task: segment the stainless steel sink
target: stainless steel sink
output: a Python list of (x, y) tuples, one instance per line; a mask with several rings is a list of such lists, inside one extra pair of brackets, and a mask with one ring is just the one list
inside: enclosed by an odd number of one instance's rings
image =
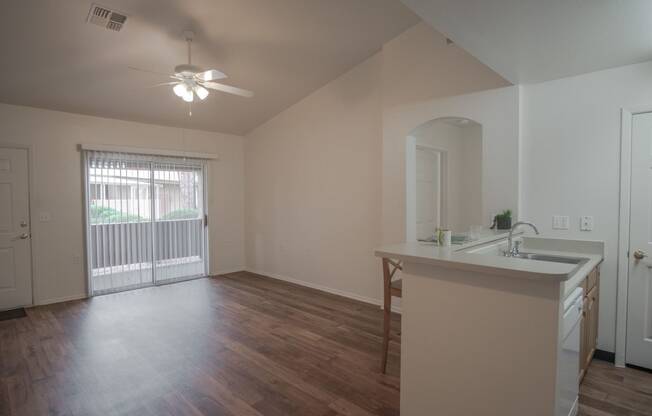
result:
[(578, 265), (587, 262), (588, 258), (569, 257), (552, 255), (532, 253), (526, 253), (522, 252), (511, 257), (515, 258), (519, 258), (524, 259), (544, 261)]

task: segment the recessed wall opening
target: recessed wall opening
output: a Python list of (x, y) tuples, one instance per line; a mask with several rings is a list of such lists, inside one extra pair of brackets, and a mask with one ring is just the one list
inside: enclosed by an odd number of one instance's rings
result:
[(406, 160), (407, 194), (407, 233), (408, 241), (435, 241), (437, 229), (451, 230), (455, 235), (470, 237), (481, 230), (483, 223), (483, 186), (482, 182), (483, 150), (482, 125), (474, 120), (462, 117), (443, 117), (426, 122), (412, 130), (407, 139)]

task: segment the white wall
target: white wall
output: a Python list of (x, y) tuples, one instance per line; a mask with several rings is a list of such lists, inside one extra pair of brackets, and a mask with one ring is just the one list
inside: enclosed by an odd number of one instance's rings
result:
[[(384, 224), (380, 213), (383, 208), (382, 187), (391, 185), (383, 182), (383, 120), (385, 108), (405, 107), (427, 99), (506, 85), (505, 81), (458, 48), (445, 46), (445, 38), (421, 22), (385, 46), (381, 52), (256, 129), (246, 137), (246, 252), (248, 269), (273, 277), (279, 277), (377, 303), (381, 296), (381, 270), (372, 250), (381, 244)], [(405, 206), (405, 170), (399, 173), (401, 193), (389, 203)], [(405, 215), (389, 219), (399, 222), (404, 234)], [(418, 125), (414, 123), (405, 134)], [(404, 148), (400, 152), (404, 159)]]
[[(465, 162), (460, 168), (459, 174), (463, 179), (462, 187), (467, 190), (464, 196), (464, 203), (461, 208), (465, 211), (466, 225), (485, 225), (488, 219), (484, 216), (483, 187), (483, 151), (482, 126), (478, 124), (472, 124), (462, 129), (462, 151), (465, 156)], [(468, 228), (462, 231), (469, 231)]]
[(406, 162), (407, 138), (413, 129), (431, 120), (454, 116), (474, 120), (482, 125), (482, 201), (484, 225), (488, 225), (495, 214), (504, 209), (509, 208), (516, 212), (518, 207), (519, 139), (518, 135), (519, 121), (518, 86), (497, 89), (452, 97), (438, 98), (410, 105), (398, 106), (383, 112), (383, 243), (388, 244), (405, 241), (408, 236), (408, 228), (412, 222), (407, 210), (407, 199), (408, 168)]
[[(650, 62), (522, 87), (521, 212), (519, 218), (534, 221), (545, 234), (559, 237), (604, 240), (606, 256), (601, 275), (599, 349), (614, 351), (617, 284), (616, 280), (619, 200), (620, 108), (652, 104), (652, 64)], [(571, 229), (567, 231), (551, 230), (552, 215), (569, 215), (571, 220)], [(583, 215), (594, 215), (595, 228), (590, 232), (579, 232), (579, 218)]]
[[(86, 296), (86, 279), (82, 264), (74, 264), (73, 258), (84, 254), (82, 179), (81, 155), (77, 147), (81, 143), (105, 144), (217, 153), (221, 159), (209, 163), (209, 224), (212, 274), (244, 269), (244, 141), (242, 137), (194, 130), (186, 130), (129, 122), (23, 107), (0, 104), (0, 144), (16, 144), (30, 147), (31, 167), (31, 200), (33, 275), (34, 302), (40, 304)], [(50, 212), (51, 222), (38, 222), (39, 212)]]

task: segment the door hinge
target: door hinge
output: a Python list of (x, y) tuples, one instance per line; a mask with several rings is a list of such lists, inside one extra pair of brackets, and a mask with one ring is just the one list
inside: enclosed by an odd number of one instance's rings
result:
[(206, 213), (204, 216), (204, 226), (207, 227), (208, 225), (208, 216)]

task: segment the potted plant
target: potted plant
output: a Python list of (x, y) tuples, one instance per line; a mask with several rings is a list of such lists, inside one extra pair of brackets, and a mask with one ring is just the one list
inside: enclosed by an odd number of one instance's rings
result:
[(506, 230), (511, 229), (512, 223), (512, 211), (508, 209), (495, 216), (494, 220), (494, 224), (498, 230)]

